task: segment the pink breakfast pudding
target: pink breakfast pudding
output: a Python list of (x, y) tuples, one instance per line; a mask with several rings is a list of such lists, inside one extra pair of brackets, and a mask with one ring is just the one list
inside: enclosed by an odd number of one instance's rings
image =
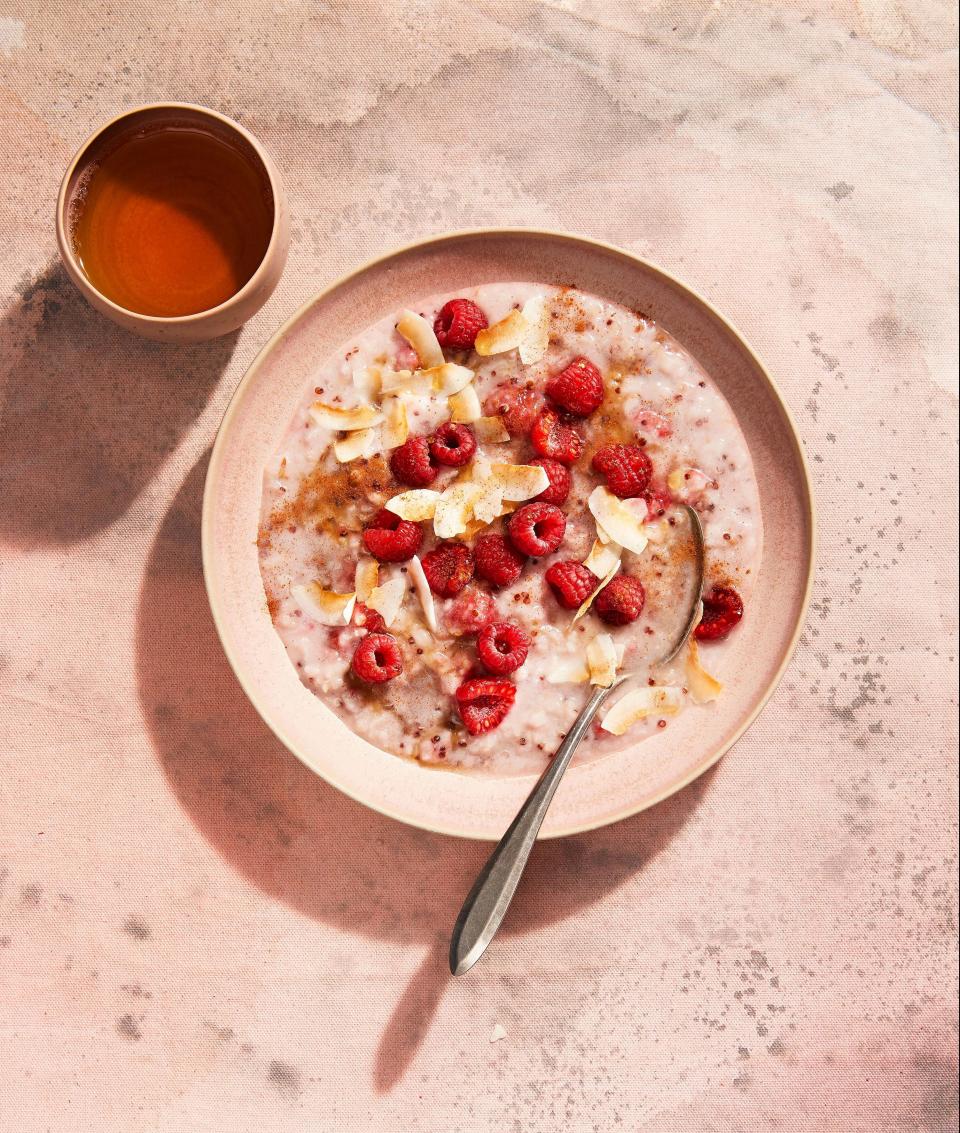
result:
[[(527, 282), (500, 282), (428, 299), (371, 325), (318, 367), (265, 473), (258, 544), (260, 568), (271, 618), (301, 681), (361, 737), (388, 752), (432, 766), (502, 776), (542, 771), (595, 684), (608, 685), (623, 671), (634, 677), (612, 695), (575, 757), (581, 763), (633, 746), (684, 710), (707, 714), (724, 687), (714, 674), (724, 671), (759, 568), (763, 542), (759, 494), (749, 450), (730, 407), (698, 363), (648, 317), (581, 291)], [(696, 600), (692, 541), (680, 502), (696, 508), (705, 534), (706, 568), (701, 619), (687, 647), (668, 665), (661, 664)]]

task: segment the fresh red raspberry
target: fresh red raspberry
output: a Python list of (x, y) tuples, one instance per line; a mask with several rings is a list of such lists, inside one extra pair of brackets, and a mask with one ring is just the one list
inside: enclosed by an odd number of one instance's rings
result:
[(666, 486), (650, 485), (642, 495), (648, 506), (648, 514), (651, 519), (656, 519), (665, 515), (672, 505), (672, 497)]
[(380, 633), (386, 629), (386, 624), (380, 613), (370, 608), (360, 601), (355, 604), (351, 620), (351, 625), (365, 630), (371, 633)]
[(640, 580), (630, 575), (618, 574), (600, 592), (594, 602), (594, 608), (603, 621), (614, 626), (626, 625), (636, 620), (644, 608), (645, 600), (645, 590)]
[(547, 474), (549, 481), (548, 487), (535, 498), (535, 500), (556, 505), (561, 505), (567, 500), (572, 484), (572, 478), (569, 469), (558, 461), (542, 457), (538, 457), (530, 462), (532, 465), (542, 467)]
[(526, 559), (499, 534), (487, 534), (476, 539), (473, 549), (476, 575), (498, 588), (512, 584), (521, 574)]
[(632, 444), (611, 444), (600, 448), (595, 454), (591, 463), (592, 469), (603, 476), (609, 490), (622, 499), (641, 496), (648, 486), (652, 473), (652, 462), (642, 447)]
[(409, 437), (404, 444), (393, 450), (390, 457), (390, 467), (394, 476), (400, 483), (413, 487), (424, 487), (432, 483), (438, 474), (438, 470), (431, 460), (430, 448), (426, 436)]
[(550, 378), (546, 384), (545, 390), (548, 397), (562, 409), (577, 416), (587, 417), (601, 405), (604, 395), (603, 382), (599, 369), (585, 357), (575, 357), (564, 370)]
[(440, 597), (453, 597), (461, 591), (474, 575), (474, 565), (473, 556), (469, 548), (463, 543), (449, 541), (440, 543), (423, 557), (421, 561), (424, 573), (432, 591)]
[(488, 326), (488, 320), (478, 305), (472, 301), (464, 298), (457, 298), (446, 302), (434, 320), (434, 332), (441, 347), (454, 350), (472, 349), (478, 332)]
[(552, 553), (558, 548), (564, 537), (566, 526), (566, 518), (563, 512), (554, 505), (540, 502), (533, 502), (525, 505), (511, 516), (508, 523), (508, 531), (509, 537), (515, 548), (523, 554), (533, 557), (539, 557)]
[(479, 658), (488, 671), (497, 675), (506, 675), (519, 669), (526, 661), (530, 645), (530, 637), (515, 623), (502, 622), (488, 625), (482, 630), (477, 639), (477, 650)]
[(455, 692), (460, 715), (467, 730), (473, 736), (484, 734), (499, 726), (510, 711), (516, 696), (516, 687), (508, 680), (489, 678), (472, 678), (464, 681)]
[(430, 456), (438, 464), (450, 467), (460, 467), (468, 463), (475, 454), (477, 446), (473, 432), (465, 424), (458, 424), (448, 421), (438, 427), (429, 443)]
[(475, 587), (470, 587), (462, 592), (447, 609), (445, 615), (447, 624), (455, 634), (470, 635), (478, 633), (496, 614), (495, 604), (488, 593)]
[(554, 594), (559, 604), (566, 609), (578, 609), (599, 584), (599, 578), (581, 563), (575, 560), (567, 560), (555, 563), (547, 570), (544, 577)]
[(352, 672), (361, 680), (367, 683), (383, 683), (393, 679), (403, 671), (402, 655), (394, 637), (385, 633), (368, 633), (360, 641), (354, 653), (351, 663)]
[(571, 465), (579, 458), (583, 451), (584, 441), (580, 433), (572, 426), (563, 422), (558, 413), (550, 409), (546, 409), (533, 424), (530, 434), (531, 442), (538, 455), (558, 461), (566, 465)]
[(490, 393), (484, 401), (484, 412), (490, 416), (500, 416), (511, 437), (518, 437), (528, 435), (543, 407), (543, 398), (538, 392), (528, 389), (513, 382), (504, 382)]
[(703, 618), (694, 631), (694, 635), (698, 641), (708, 642), (720, 640), (726, 637), (741, 620), (744, 612), (743, 602), (738, 593), (730, 587), (714, 587), (709, 595), (703, 597)]
[(363, 543), (367, 551), (382, 562), (400, 562), (408, 560), (419, 550), (422, 539), (422, 531), (416, 523), (404, 520), (387, 509), (381, 509), (363, 532)]

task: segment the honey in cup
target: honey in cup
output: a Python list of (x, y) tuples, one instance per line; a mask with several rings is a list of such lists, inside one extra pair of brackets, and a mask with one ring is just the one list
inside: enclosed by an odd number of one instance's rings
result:
[(84, 172), (73, 195), (70, 212), (70, 236), (74, 255), (92, 285), (115, 304), (138, 314), (161, 317), (188, 316), (217, 307), (241, 290), (263, 261), (273, 230), (274, 202), (268, 177), (253, 152), (246, 153), (225, 137), (191, 124), (150, 126), (120, 138)]

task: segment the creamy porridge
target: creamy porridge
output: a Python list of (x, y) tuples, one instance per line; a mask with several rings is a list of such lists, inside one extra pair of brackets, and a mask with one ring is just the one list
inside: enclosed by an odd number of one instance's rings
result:
[[(762, 531), (757, 485), (745, 441), (728, 405), (695, 360), (648, 318), (580, 291), (529, 283), (498, 283), (424, 301), (380, 321), (322, 361), (265, 474), (259, 544), (260, 564), (270, 615), (301, 680), (358, 734), (387, 751), (429, 764), (503, 775), (541, 770), (596, 684), (607, 684), (622, 670), (638, 674), (602, 713), (576, 757), (587, 761), (634, 744), (684, 711), (708, 713), (723, 687), (711, 672), (722, 671), (726, 637), (737, 629), (760, 562)], [(703, 523), (707, 556), (704, 615), (690, 646), (669, 666), (657, 666), (682, 625), (692, 600), (692, 544), (679, 501), (695, 506)]]

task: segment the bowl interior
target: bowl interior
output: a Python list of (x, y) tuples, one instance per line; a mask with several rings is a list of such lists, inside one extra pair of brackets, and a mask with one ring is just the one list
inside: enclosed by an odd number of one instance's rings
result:
[(661, 270), (618, 249), (572, 236), (520, 229), (443, 235), (368, 264), (319, 295), (280, 329), (251, 367), (234, 396), (217, 438), (206, 482), (203, 519), (204, 570), (213, 613), (227, 656), (254, 705), (279, 738), (312, 769), (359, 801), (402, 821), (448, 834), (499, 839), (533, 784), (530, 777), (501, 779), (427, 768), (382, 752), (357, 736), (299, 681), (267, 614), (255, 547), (263, 467), (278, 445), (294, 408), (318, 363), (349, 337), (386, 314), (431, 294), (510, 278), (574, 285), (640, 311), (654, 318), (705, 366), (736, 413), (751, 451), (760, 488), (764, 528), (763, 560), (746, 618), (719, 672), (727, 687), (704, 730), (702, 713), (682, 713), (667, 730), (621, 753), (569, 769), (544, 825), (542, 837), (568, 834), (621, 819), (664, 798), (707, 769), (747, 727), (770, 694), (790, 656), (807, 603), (812, 562), (813, 521), (807, 468), (789, 415), (764, 368), (739, 335), (707, 303)]

